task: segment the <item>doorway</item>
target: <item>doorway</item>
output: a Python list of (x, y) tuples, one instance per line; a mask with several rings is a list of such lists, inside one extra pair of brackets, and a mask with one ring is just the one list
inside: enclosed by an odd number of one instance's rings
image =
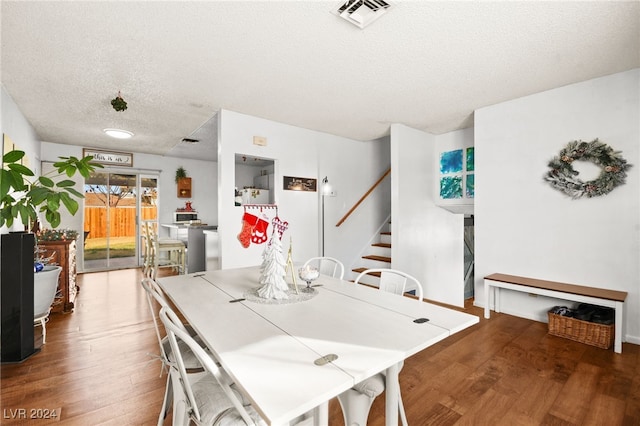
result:
[(92, 173), (85, 181), (84, 190), (84, 228), (83, 267), (85, 271), (93, 271), (119, 269), (136, 267), (140, 266), (140, 219), (157, 219), (157, 176), (143, 175), (138, 173), (97, 171)]
[(475, 259), (474, 252), (475, 254), (474, 241), (474, 215), (465, 216), (464, 221), (464, 283), (465, 281), (464, 290), (464, 299), (466, 300), (474, 297), (474, 271)]

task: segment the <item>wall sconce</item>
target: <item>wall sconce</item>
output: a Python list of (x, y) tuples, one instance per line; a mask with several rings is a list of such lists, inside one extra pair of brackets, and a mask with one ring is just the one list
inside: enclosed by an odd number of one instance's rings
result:
[(322, 183), (321, 192), (322, 196), (328, 196), (332, 197), (336, 196), (336, 192), (333, 189), (332, 185), (328, 182), (328, 178), (325, 176), (322, 181)]

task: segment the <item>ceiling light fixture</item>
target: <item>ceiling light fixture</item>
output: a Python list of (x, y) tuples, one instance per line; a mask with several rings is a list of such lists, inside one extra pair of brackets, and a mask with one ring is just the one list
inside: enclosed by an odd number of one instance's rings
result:
[(108, 136), (119, 139), (127, 139), (131, 138), (134, 134), (132, 132), (125, 130), (109, 128), (105, 128), (107, 129), (103, 129), (103, 132), (107, 134)]

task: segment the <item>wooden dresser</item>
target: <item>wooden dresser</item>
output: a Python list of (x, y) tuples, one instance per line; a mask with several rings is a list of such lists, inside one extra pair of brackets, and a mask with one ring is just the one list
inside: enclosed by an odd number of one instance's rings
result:
[(38, 241), (38, 246), (41, 251), (41, 256), (46, 257), (53, 256), (48, 264), (55, 264), (62, 267), (62, 271), (59, 278), (58, 291), (52, 307), (52, 312), (61, 312), (68, 313), (73, 311), (76, 296), (79, 289), (76, 283), (76, 240), (59, 240), (55, 241)]

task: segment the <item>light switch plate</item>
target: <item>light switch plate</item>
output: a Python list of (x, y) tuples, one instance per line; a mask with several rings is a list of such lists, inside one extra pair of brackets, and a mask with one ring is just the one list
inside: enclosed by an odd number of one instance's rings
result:
[(267, 144), (267, 137), (255, 136), (253, 138), (253, 144), (255, 145), (262, 146), (266, 146)]

